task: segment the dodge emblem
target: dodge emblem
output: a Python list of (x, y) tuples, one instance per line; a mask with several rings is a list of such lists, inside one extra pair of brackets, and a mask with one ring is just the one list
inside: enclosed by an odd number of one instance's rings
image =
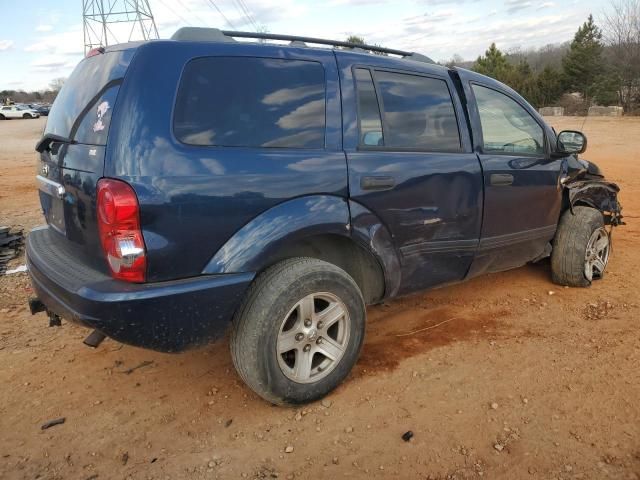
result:
[(43, 176), (47, 177), (49, 173), (49, 167), (47, 163), (43, 164), (41, 168), (41, 172)]

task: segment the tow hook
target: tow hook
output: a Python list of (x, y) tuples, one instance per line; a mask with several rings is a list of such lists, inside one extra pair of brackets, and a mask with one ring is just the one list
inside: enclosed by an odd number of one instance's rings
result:
[(35, 297), (31, 297), (33, 298), (29, 298), (28, 302), (30, 311), (32, 315), (45, 311), (46, 309), (45, 305), (39, 299)]
[(61, 318), (56, 314), (52, 312), (47, 310), (47, 312), (49, 319), (49, 327), (58, 327), (62, 325), (61, 320)]
[(93, 348), (97, 348), (102, 342), (106, 337), (106, 336), (97, 330), (93, 330), (91, 334), (85, 338), (86, 339), (82, 342), (86, 345)]

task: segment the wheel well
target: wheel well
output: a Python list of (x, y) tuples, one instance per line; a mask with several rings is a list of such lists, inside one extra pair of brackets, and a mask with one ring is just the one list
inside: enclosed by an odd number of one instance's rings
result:
[(288, 245), (275, 253), (270, 259), (270, 266), (285, 259), (297, 257), (310, 257), (325, 261), (341, 268), (349, 274), (359, 286), (366, 304), (375, 303), (383, 298), (385, 290), (385, 285), (383, 269), (377, 259), (370, 253), (348, 238), (337, 235), (321, 235), (300, 240), (292, 245)]

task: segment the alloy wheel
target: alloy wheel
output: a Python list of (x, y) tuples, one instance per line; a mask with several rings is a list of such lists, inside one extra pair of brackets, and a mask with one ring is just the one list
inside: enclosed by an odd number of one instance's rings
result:
[(334, 294), (327, 292), (318, 292), (306, 296), (302, 299), (290, 310), (281, 323), (276, 345), (279, 366), (285, 376), (296, 383), (311, 383), (316, 382), (324, 378), (337, 366), (344, 355), (348, 345), (350, 333), (350, 323), (348, 311), (344, 303)]
[(600, 227), (593, 232), (586, 247), (585, 258), (585, 277), (590, 281), (597, 279), (602, 278), (608, 261), (610, 250), (610, 238), (608, 233), (604, 227)]

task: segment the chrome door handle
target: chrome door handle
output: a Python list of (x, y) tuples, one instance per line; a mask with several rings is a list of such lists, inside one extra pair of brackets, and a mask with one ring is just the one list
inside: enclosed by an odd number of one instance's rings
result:
[(390, 176), (362, 176), (360, 182), (360, 186), (362, 190), (384, 190), (393, 188), (395, 185), (395, 181), (394, 177)]
[(514, 179), (513, 175), (509, 174), (490, 174), (490, 184), (493, 186), (508, 186), (513, 184)]

